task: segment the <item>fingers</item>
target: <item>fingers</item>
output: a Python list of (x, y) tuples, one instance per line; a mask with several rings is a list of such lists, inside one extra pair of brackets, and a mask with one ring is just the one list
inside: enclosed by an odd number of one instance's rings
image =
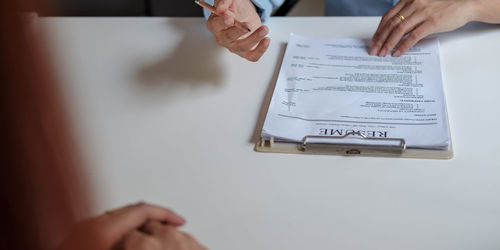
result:
[[(246, 59), (254, 62), (260, 59), (270, 45), (270, 39), (265, 37), (269, 32), (269, 28), (266, 26), (262, 26), (249, 35), (248, 36), (248, 31), (224, 22), (223, 17), (215, 16), (211, 16), (207, 24), (208, 29), (213, 33), (218, 44), (226, 48), (230, 51)], [(234, 18), (230, 21), (234, 22)]]
[(233, 1), (234, 0), (217, 0), (215, 1), (215, 5), (217, 13), (218, 14), (224, 14), (229, 8)]
[(394, 52), (393, 56), (398, 57), (403, 54), (412, 47), (419, 41), (428, 35), (432, 33), (433, 25), (431, 21), (426, 21), (419, 26), (409, 34), (407, 38), (399, 45), (398, 49)]
[(215, 0), (216, 14), (212, 14), (207, 21), (207, 27), (214, 35), (218, 44), (236, 54), (251, 61), (257, 61), (268, 48), (270, 40), (264, 39), (269, 32), (269, 30), (266, 26), (262, 26), (261, 20), (252, 2), (247, 0), (242, 1), (226, 0)]
[(107, 212), (105, 214), (79, 222), (68, 237), (62, 244), (60, 249), (120, 249), (149, 250), (172, 249), (161, 247), (161, 242), (152, 238), (147, 234), (138, 230), (143, 225), (149, 221), (155, 221), (159, 224), (163, 223), (169, 227), (174, 228), (185, 223), (184, 219), (170, 210), (165, 208), (144, 203), (139, 203), (131, 205)]
[[(388, 37), (392, 35), (395, 37), (402, 33), (400, 38), (404, 36), (413, 26), (410, 25), (411, 19), (410, 17), (413, 13), (415, 9), (410, 6), (402, 5), (401, 10), (396, 12), (397, 8), (393, 8), (384, 16), (385, 20), (382, 21), (373, 37), (371, 42), (372, 48), (370, 51), (370, 55), (376, 55), (385, 57), (388, 53), (392, 50), (399, 40), (390, 47), (388, 43)], [(402, 20), (396, 15), (400, 14), (406, 19)], [(392, 17), (388, 15), (393, 15)]]
[(165, 234), (171, 230), (175, 229), (175, 227), (165, 225), (157, 221), (148, 221), (148, 222), (144, 224), (141, 228), (141, 232), (142, 231), (148, 234), (153, 235)]
[(265, 37), (268, 33), (269, 29), (265, 26), (262, 26), (253, 33), (249, 37), (239, 40), (235, 41), (227, 46), (226, 47), (232, 52), (250, 61), (254, 62), (258, 61), (267, 50), (270, 44), (270, 39)]
[(267, 50), (269, 46), (270, 42), (270, 39), (268, 38), (263, 38), (254, 50), (246, 53), (243, 57), (250, 61), (254, 62), (258, 61)]
[(202, 245), (199, 244), (195, 238), (188, 234), (184, 232), (180, 231), (176, 228), (170, 225), (166, 225), (156, 221), (148, 221), (141, 229), (142, 231), (148, 234), (159, 241), (164, 249), (188, 249), (192, 250), (205, 249)]
[[(471, 20), (471, 9), (468, 1), (438, 1), (416, 0), (400, 0), (399, 3), (386, 13), (382, 19), (370, 45), (370, 55), (376, 55), (384, 57), (399, 44), (399, 48), (394, 51), (393, 56), (400, 56), (419, 41), (428, 35), (438, 32), (453, 30), (462, 26)], [(399, 17), (398, 13), (404, 17)], [(406, 34), (409, 37), (405, 38)]]
[[(235, 25), (235, 19), (228, 15), (216, 16), (218, 15), (211, 14), (206, 24), (208, 29), (213, 33), (216, 39), (219, 44), (224, 46), (225, 44), (230, 43), (248, 34), (250, 32), (246, 29)], [(248, 26), (247, 22), (243, 24)]]
[(404, 21), (393, 27), (389, 35), (387, 36), (381, 36), (380, 39), (385, 41), (383, 45), (378, 54), (379, 56), (384, 57), (394, 49), (398, 43), (402, 40), (404, 36), (426, 19), (423, 15), (415, 14)]
[[(408, 21), (403, 22), (393, 29), (390, 35), (386, 39), (386, 41), (379, 55), (380, 56), (384, 57), (391, 51), (395, 48), (398, 43), (402, 40), (404, 36), (417, 27), (419, 27), (422, 22), (424, 22), (426, 17), (421, 12), (409, 17)], [(396, 56), (395, 52), (392, 56)], [(397, 55), (398, 56), (401, 54)]]
[(228, 48), (233, 52), (236, 53), (242, 53), (247, 52), (253, 50), (260, 41), (268, 34), (269, 30), (266, 26), (262, 26), (255, 32), (251, 34), (251, 35), (244, 39), (237, 40), (233, 40)]
[[(247, 31), (235, 26), (233, 26), (218, 34), (216, 37), (217, 42), (221, 45), (227, 47), (231, 50), (238, 50), (239, 48), (238, 44), (243, 40), (238, 41), (238, 38), (239, 39), (248, 33), (248, 31)], [(250, 37), (254, 36), (255, 34), (254, 32)], [(231, 45), (234, 43), (233, 47)], [(246, 40), (248, 39), (243, 39)]]
[(162, 248), (161, 242), (154, 238), (146, 234), (136, 230), (135, 230), (127, 234), (127, 235), (124, 240), (120, 249), (127, 250), (161, 250)]
[(222, 31), (227, 29), (234, 25), (234, 18), (228, 15), (223, 15), (219, 16), (212, 13), (209, 17), (206, 24), (208, 29), (214, 34), (222, 32)]
[(141, 226), (149, 220), (153, 220), (165, 222), (175, 226), (183, 225), (185, 221), (182, 217), (170, 210), (165, 208), (144, 203), (138, 203), (138, 204), (127, 206), (111, 212), (108, 211), (106, 219), (109, 226), (108, 230), (110, 230), (112, 235), (123, 235)]
[[(400, 1), (383, 16), (375, 33), (376, 34), (378, 34), (383, 26), (384, 28), (386, 24), (392, 17), (393, 17), (404, 7), (405, 3), (404, 1)], [(370, 45), (371, 49), (372, 48), (374, 47), (374, 43), (373, 38)]]

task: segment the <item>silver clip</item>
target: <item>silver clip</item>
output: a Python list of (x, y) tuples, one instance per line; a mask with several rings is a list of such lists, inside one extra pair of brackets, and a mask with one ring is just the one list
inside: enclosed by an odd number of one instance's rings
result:
[(397, 156), (403, 154), (406, 150), (406, 143), (404, 139), (400, 138), (380, 138), (368, 137), (359, 131), (353, 131), (341, 136), (305, 136), (302, 145), (302, 150), (320, 153), (322, 152), (346, 155), (382, 155)]

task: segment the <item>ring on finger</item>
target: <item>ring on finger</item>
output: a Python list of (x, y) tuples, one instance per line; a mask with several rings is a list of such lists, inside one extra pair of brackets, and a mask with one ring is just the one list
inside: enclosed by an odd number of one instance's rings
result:
[(405, 18), (406, 19), (401, 13), (397, 13), (396, 16), (397, 17), (402, 21), (400, 22), (405, 22)]

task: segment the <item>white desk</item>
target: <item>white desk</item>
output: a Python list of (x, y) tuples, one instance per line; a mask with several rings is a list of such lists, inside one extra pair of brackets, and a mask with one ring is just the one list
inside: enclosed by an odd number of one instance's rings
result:
[(49, 18), (42, 21), (50, 28), (66, 94), (84, 154), (88, 161), (87, 175), (97, 204), (97, 212), (139, 200), (149, 201), (170, 207), (187, 217), (188, 225), (184, 228), (210, 248), (219, 250), (336, 249), (500, 249), (500, 145), (498, 131), (500, 127), (499, 109), (500, 89), (500, 27), (491, 25), (473, 25), (453, 33), (440, 35), (446, 95), (455, 155), (454, 160), (430, 160), (265, 154), (255, 152), (252, 140), (260, 130), (289, 32), (315, 37), (344, 37), (369, 38), (377, 26), (378, 18), (322, 18), (276, 18), (270, 20), (272, 43), (267, 53), (259, 63), (250, 63), (216, 46), (214, 40), (205, 28), (203, 19), (135, 18)]

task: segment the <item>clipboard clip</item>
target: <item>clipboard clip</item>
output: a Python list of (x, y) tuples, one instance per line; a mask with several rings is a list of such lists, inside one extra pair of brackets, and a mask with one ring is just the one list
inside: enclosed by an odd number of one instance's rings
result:
[(406, 143), (404, 139), (400, 138), (382, 138), (368, 137), (359, 131), (353, 131), (341, 136), (305, 136), (301, 148), (304, 152), (317, 153), (322, 153), (339, 154), (349, 156), (361, 155), (380, 156), (401, 156), (406, 150)]

